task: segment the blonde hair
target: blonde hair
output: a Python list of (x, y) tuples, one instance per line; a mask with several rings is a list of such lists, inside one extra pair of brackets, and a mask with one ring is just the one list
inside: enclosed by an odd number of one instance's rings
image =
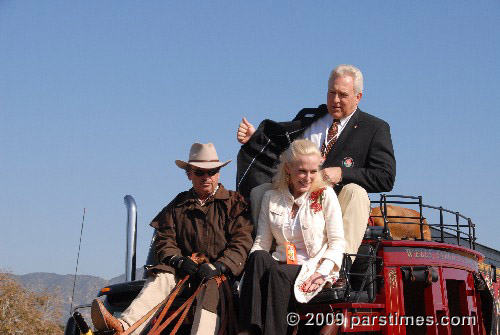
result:
[[(280, 155), (278, 167), (272, 182), (274, 189), (281, 190), (285, 190), (289, 188), (287, 174), (285, 168), (286, 164), (290, 165), (297, 161), (300, 155), (301, 156), (317, 155), (321, 159), (321, 154), (315, 143), (306, 139), (299, 139), (292, 142), (290, 146)], [(328, 186), (328, 183), (323, 178), (322, 174), (318, 171), (309, 191), (313, 192), (323, 187)]]

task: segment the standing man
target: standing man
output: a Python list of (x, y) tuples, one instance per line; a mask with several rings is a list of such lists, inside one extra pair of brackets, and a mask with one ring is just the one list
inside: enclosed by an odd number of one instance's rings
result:
[[(238, 141), (243, 144), (238, 155), (238, 171), (237, 183), (239, 192), (248, 197), (252, 188), (269, 181), (272, 174), (273, 162), (286, 147), (296, 138), (306, 138), (316, 143), (324, 158), (322, 175), (336, 190), (342, 210), (347, 253), (356, 254), (365, 232), (370, 212), (370, 203), (367, 192), (387, 192), (392, 190), (396, 173), (396, 164), (388, 122), (361, 111), (358, 106), (363, 94), (363, 78), (360, 70), (352, 65), (339, 65), (331, 72), (328, 83), (327, 104), (301, 110), (291, 122), (278, 123), (268, 120), (263, 121), (257, 130), (244, 117), (238, 128), (237, 137)], [(252, 213), (259, 204), (253, 204), (265, 187), (263, 186), (252, 192), (260, 194), (252, 197)]]
[[(193, 187), (189, 190), (178, 194), (153, 220), (151, 224), (156, 230), (154, 245), (158, 264), (149, 270), (149, 276), (143, 289), (119, 319), (114, 318), (106, 309), (100, 300), (93, 300), (91, 313), (93, 325), (98, 331), (113, 330), (119, 335), (131, 326), (167, 297), (179, 280), (186, 275), (193, 275), (207, 280), (222, 274), (238, 276), (243, 269), (249, 251), (252, 245), (252, 227), (244, 198), (236, 192), (226, 190), (219, 182), (219, 170), (231, 161), (220, 162), (213, 143), (204, 144), (194, 143), (191, 148), (188, 161), (176, 160), (176, 165), (184, 170)], [(217, 334), (220, 319), (217, 315), (218, 291), (206, 289), (204, 302), (197, 308), (191, 334)], [(199, 265), (188, 257), (197, 252), (203, 253), (211, 262)], [(131, 334), (140, 334), (146, 322)]]

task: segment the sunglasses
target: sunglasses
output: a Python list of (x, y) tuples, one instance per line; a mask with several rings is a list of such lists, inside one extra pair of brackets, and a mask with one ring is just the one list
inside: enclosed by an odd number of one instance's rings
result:
[(203, 170), (195, 169), (197, 170), (192, 170), (195, 175), (199, 177), (201, 177), (205, 175), (206, 174), (211, 177), (218, 173), (220, 169), (218, 168), (214, 169), (208, 170)]

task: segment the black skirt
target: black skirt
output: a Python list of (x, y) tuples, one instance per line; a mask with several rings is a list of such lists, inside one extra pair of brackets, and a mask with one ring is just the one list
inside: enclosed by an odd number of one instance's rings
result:
[(250, 255), (245, 268), (245, 274), (242, 283), (239, 308), (239, 330), (248, 330), (266, 335), (269, 334), (286, 334), (291, 332), (294, 328), (288, 326), (287, 319), (287, 314), (296, 311), (296, 302), (293, 291), (294, 283), (301, 267), (296, 265), (281, 264), (271, 257), (270, 252), (262, 251), (255, 251)]

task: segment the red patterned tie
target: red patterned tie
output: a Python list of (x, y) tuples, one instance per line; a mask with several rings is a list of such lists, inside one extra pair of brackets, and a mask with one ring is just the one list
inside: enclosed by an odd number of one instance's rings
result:
[(332, 124), (328, 130), (328, 134), (325, 141), (324, 141), (322, 146), (321, 151), (323, 157), (326, 157), (330, 151), (333, 145), (336, 141), (337, 140), (338, 128), (340, 121), (335, 119), (334, 120)]

